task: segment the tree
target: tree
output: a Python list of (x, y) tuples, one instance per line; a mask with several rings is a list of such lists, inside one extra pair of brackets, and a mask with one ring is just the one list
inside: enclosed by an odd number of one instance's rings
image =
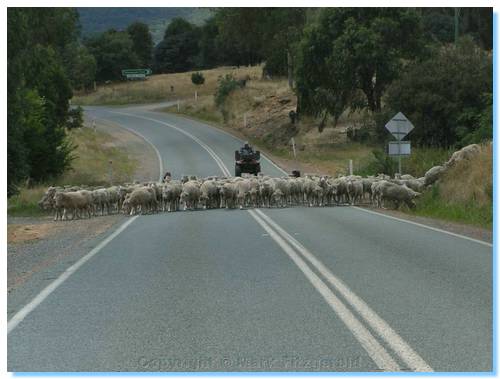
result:
[(71, 146), (66, 139), (66, 130), (69, 120), (69, 99), (73, 96), (68, 74), (71, 60), (67, 60), (73, 50), (78, 32), (78, 17), (75, 10), (66, 8), (8, 8), (8, 86), (8, 116), (7, 120), (8, 140), (8, 195), (15, 193), (17, 183), (26, 177), (41, 180), (61, 174), (68, 166), (71, 160)]
[(221, 50), (217, 45), (217, 39), (219, 32), (215, 17), (211, 17), (199, 28), (198, 51), (198, 55), (196, 59), (196, 66), (199, 68), (213, 68), (220, 64), (224, 64), (223, 54)]
[(436, 49), (429, 59), (410, 64), (401, 77), (390, 86), (387, 93), (385, 111), (386, 119), (401, 110), (412, 122), (416, 127), (412, 132), (412, 141), (419, 145), (430, 146), (454, 147), (492, 137), (491, 106), (493, 68), (491, 54), (478, 47), (470, 37), (464, 37), (456, 44), (449, 44)]
[(262, 31), (263, 17), (266, 11), (266, 8), (219, 8), (216, 14), (216, 20), (219, 30), (219, 34), (217, 38), (217, 44), (220, 48), (224, 47), (226, 51), (232, 53), (232, 61), (239, 65), (252, 65), (262, 62), (262, 57), (261, 53), (262, 49)]
[(134, 50), (133, 43), (128, 32), (122, 32), (111, 29), (99, 35), (86, 40), (85, 43), (89, 51), (95, 58), (97, 66), (96, 75), (96, 80), (102, 82), (109, 80), (119, 80), (122, 78), (121, 71), (122, 69), (136, 68), (140, 65), (140, 61)]
[(156, 46), (154, 55), (155, 65), (155, 71), (163, 73), (180, 72), (190, 71), (195, 65), (195, 59), (198, 53), (197, 32), (196, 28), (187, 21), (181, 18), (174, 18), (166, 29), (163, 40)]
[(144, 68), (150, 67), (153, 55), (153, 42), (151, 34), (148, 25), (141, 22), (135, 22), (127, 27), (127, 31), (132, 41), (133, 45), (133, 50), (138, 58), (139, 60), (139, 65)]
[(263, 32), (262, 47), (262, 55), (265, 61), (264, 73), (274, 76), (288, 76), (289, 86), (293, 88), (294, 63), (296, 60), (296, 52), (307, 17), (307, 11), (303, 8), (274, 8), (272, 9), (267, 9), (263, 16), (263, 24), (262, 28)]
[(318, 22), (308, 27), (300, 44), (297, 72), (297, 86), (300, 110), (315, 115), (333, 115), (336, 120), (345, 109), (367, 108), (374, 112), (381, 111), (381, 99), (387, 87), (397, 76), (405, 60), (416, 58), (422, 48), (422, 32), (420, 20), (416, 12), (410, 9), (390, 8), (328, 8), (322, 10)]
[(91, 54), (85, 46), (81, 45), (74, 48), (72, 55), (72, 61), (69, 70), (69, 75), (73, 89), (88, 90), (92, 87), (96, 76), (97, 64), (95, 57)]

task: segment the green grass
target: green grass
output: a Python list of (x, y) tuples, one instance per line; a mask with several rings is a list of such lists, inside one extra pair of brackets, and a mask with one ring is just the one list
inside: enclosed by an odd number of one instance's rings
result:
[(49, 214), (45, 211), (44, 211), (38, 207), (37, 203), (42, 197), (46, 189), (46, 186), (37, 186), (33, 188), (21, 188), (19, 194), (15, 195), (8, 199), (8, 216), (18, 216), (31, 217), (44, 216)]
[(493, 221), (493, 203), (480, 206), (471, 201), (465, 203), (451, 202), (446, 202), (440, 192), (439, 186), (434, 186), (422, 195), (417, 202), (417, 207), (413, 210), (405, 210), (405, 212), (416, 215), (463, 223), (491, 229)]
[(92, 186), (103, 185), (110, 185), (110, 179), (109, 160), (113, 161), (112, 168), (113, 183), (120, 183), (131, 181), (138, 162), (127, 154), (125, 150), (113, 146), (113, 138), (108, 134), (99, 131), (95, 132), (89, 128), (79, 128), (68, 133), (69, 138), (77, 147), (74, 153), (76, 157), (72, 164), (72, 168), (58, 178), (50, 182), (38, 184), (29, 188), (21, 187), (18, 194), (8, 199), (8, 216), (23, 216), (27, 217), (48, 215), (48, 213), (40, 209), (37, 204), (49, 186), (80, 185), (84, 184)]

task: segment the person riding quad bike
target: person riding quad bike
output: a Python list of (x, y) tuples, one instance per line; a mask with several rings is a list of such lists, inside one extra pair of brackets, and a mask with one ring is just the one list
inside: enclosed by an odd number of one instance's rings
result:
[(235, 176), (241, 176), (242, 173), (248, 173), (256, 175), (260, 172), (260, 151), (254, 151), (247, 141), (245, 142), (243, 147), (241, 147), (239, 151), (235, 151)]

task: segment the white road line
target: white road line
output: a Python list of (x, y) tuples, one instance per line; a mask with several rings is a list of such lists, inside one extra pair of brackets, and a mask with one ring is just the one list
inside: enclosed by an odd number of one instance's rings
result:
[[(275, 225), (295, 247), (299, 246), (304, 250), (306, 249), (267, 216), (259, 210), (248, 210), (253, 218), (259, 223), (290, 257), (319, 292), (360, 343), (377, 365), (382, 369), (392, 371), (400, 370), (399, 366), (373, 336), (331, 291), (328, 287), (307, 265), (293, 250), (263, 219), (258, 216), (257, 212)], [(354, 301), (351, 305), (362, 315), (372, 328), (376, 330), (408, 366), (416, 371), (432, 371), (431, 367), (399, 337), (396, 332), (358, 297), (342, 283), (343, 287), (339, 285), (339, 280), (333, 282), (344, 291), (337, 289), (348, 302)], [(114, 112), (108, 112), (149, 120), (172, 128), (186, 135), (202, 146), (216, 162), (223, 173), (229, 176), (229, 171), (221, 159), (214, 151), (195, 136), (179, 128), (164, 122), (147, 117), (133, 115), (121, 112)], [(330, 271), (323, 266), (322, 270), (317, 269), (329, 280), (336, 279)], [(310, 252), (306, 251), (310, 262), (315, 262), (322, 265)], [(370, 320), (369, 317), (377, 316), (376, 320)], [(299, 250), (304, 256), (304, 252)]]
[(300, 253), (345, 299), (359, 314), (364, 320), (391, 348), (412, 370), (422, 372), (428, 372), (433, 370), (389, 325), (358, 296), (340, 279), (338, 278), (308, 250), (293, 237), (289, 234), (268, 216), (260, 210), (254, 210)]
[[(224, 130), (215, 127), (209, 124), (202, 123), (196, 120), (191, 119), (180, 116), (176, 116), (174, 117), (179, 117), (184, 119), (187, 120), (196, 122), (202, 125), (210, 128), (218, 132), (225, 134), (230, 137), (231, 137), (240, 143), (244, 142), (245, 141), (241, 139)], [(264, 154), (261, 153), (261, 157), (262, 157), (278, 170), (282, 172), (283, 174), (288, 175), (288, 174), (285, 170), (280, 167)], [(149, 111), (149, 112), (154, 113), (154, 112)]]
[[(493, 245), (490, 243), (461, 235), (441, 229), (432, 227), (426, 225), (392, 216), (385, 215), (378, 212), (371, 211), (360, 207), (351, 207), (353, 208), (370, 213), (380, 216), (390, 218), (399, 221), (404, 222), (425, 228), (438, 232), (441, 232), (450, 235), (468, 240), (492, 247)], [(241, 142), (242, 140), (226, 131), (214, 127), (208, 124), (200, 123), (213, 129), (223, 133)], [(269, 158), (263, 154), (261, 154), (269, 163), (284, 174), (289, 175), (286, 171), (280, 167)], [(154, 121), (161, 122), (156, 120)]]
[(113, 124), (115, 124), (124, 129), (141, 138), (151, 146), (154, 150), (157, 156), (159, 163), (159, 181), (161, 182), (163, 179), (163, 161), (160, 152), (152, 142), (140, 133), (132, 129), (120, 124), (117, 122), (101, 118), (96, 118), (96, 120), (99, 120), (107, 122)]
[(388, 353), (385, 349), (373, 336), (370, 332), (335, 295), (321, 279), (317, 276), (291, 247), (261, 218), (256, 214), (254, 210), (247, 210), (250, 214), (257, 222), (275, 241), (297, 266), (329, 305), (366, 351), (371, 358), (379, 368), (385, 371), (400, 371), (401, 369), (397, 363)]
[(110, 113), (114, 113), (147, 120), (155, 122), (166, 126), (174, 129), (182, 133), (192, 139), (199, 144), (202, 148), (206, 150), (209, 154), (215, 161), (225, 176), (231, 176), (230, 172), (224, 164), (221, 158), (207, 145), (195, 136), (184, 130), (180, 128), (162, 121), (147, 117), (130, 114), (128, 113), (112, 111), (107, 111)]
[(19, 323), (42, 303), (47, 297), (70, 277), (74, 273), (91, 258), (98, 253), (110, 242), (130, 225), (139, 216), (134, 216), (123, 224), (109, 236), (102, 241), (87, 254), (63, 272), (59, 277), (46, 287), (34, 298), (11, 318), (8, 322), (8, 326), (7, 330), (8, 334), (17, 327)]
[(366, 209), (359, 207), (354, 206), (353, 208), (365, 212), (383, 217), (414, 225), (434, 231), (439, 232), (463, 239), (478, 243), (487, 246), (492, 247), (493, 245), (487, 242), (458, 234), (441, 229), (429, 226), (415, 222), (384, 214)]

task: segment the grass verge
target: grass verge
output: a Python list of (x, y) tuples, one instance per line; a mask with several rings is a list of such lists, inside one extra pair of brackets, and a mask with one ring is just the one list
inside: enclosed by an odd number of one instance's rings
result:
[(418, 201), (416, 209), (410, 212), (414, 214), (470, 224), (491, 229), (493, 221), (493, 165), (492, 147), (489, 143), (481, 146), (481, 152), (472, 160), (463, 160), (450, 169), (436, 185), (422, 195)]
[(49, 183), (43, 183), (28, 187), (21, 187), (18, 194), (8, 199), (8, 216), (22, 216), (26, 217), (47, 215), (47, 213), (39, 208), (37, 204), (42, 197), (47, 187), (51, 185), (63, 186), (68, 185), (108, 185), (112, 182), (116, 183), (130, 181), (137, 166), (137, 161), (128, 155), (126, 151), (113, 146), (113, 139), (111, 135), (100, 131), (94, 132), (91, 128), (79, 128), (68, 132), (68, 138), (77, 146), (74, 152), (75, 158), (72, 164), (72, 168), (59, 178)]
[(137, 81), (113, 83), (99, 86), (96, 91), (88, 93), (80, 93), (75, 95), (72, 100), (73, 104), (78, 105), (118, 105), (131, 104), (150, 103), (162, 101), (171, 101), (179, 99), (193, 99), (196, 90), (199, 96), (214, 95), (217, 86), (217, 82), (219, 77), (227, 74), (231, 74), (238, 78), (242, 78), (249, 77), (253, 79), (260, 78), (262, 69), (260, 65), (251, 67), (222, 67), (214, 69), (200, 71), (204, 75), (205, 81), (204, 85), (196, 86), (192, 83), (191, 78), (192, 72), (179, 73), (155, 75), (150, 76), (146, 81)]

